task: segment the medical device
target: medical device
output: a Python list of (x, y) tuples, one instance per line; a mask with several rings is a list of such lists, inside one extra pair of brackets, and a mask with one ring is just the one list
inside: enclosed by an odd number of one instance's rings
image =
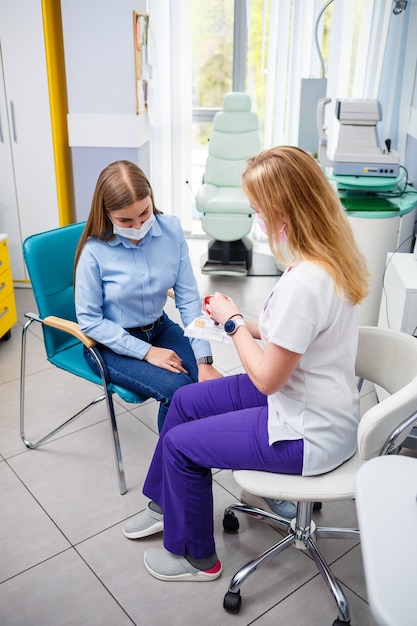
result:
[(382, 110), (380, 102), (375, 99), (337, 99), (335, 110), (336, 117), (340, 123), (337, 147), (334, 156), (334, 160), (330, 160), (327, 155), (327, 141), (326, 130), (324, 126), (324, 107), (331, 102), (331, 98), (324, 98), (318, 101), (317, 112), (317, 124), (319, 139), (318, 160), (324, 166), (333, 166), (333, 174), (341, 176), (398, 177), (400, 164), (398, 152), (391, 150), (391, 141), (387, 138), (384, 149), (380, 145), (377, 132), (377, 124), (382, 118)]

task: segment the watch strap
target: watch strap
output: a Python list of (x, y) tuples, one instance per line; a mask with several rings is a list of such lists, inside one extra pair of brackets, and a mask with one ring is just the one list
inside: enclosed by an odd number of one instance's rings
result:
[(213, 357), (211, 356), (203, 356), (205, 357), (200, 357), (196, 359), (197, 365), (203, 364), (207, 364), (212, 365), (213, 363)]
[[(240, 326), (245, 326), (246, 324), (244, 320), (239, 318), (237, 319), (232, 319), (230, 318), (225, 322), (224, 327), (226, 334), (230, 336), (234, 334)], [(233, 325), (233, 328), (229, 331), (227, 327), (230, 325)], [(230, 322), (231, 324), (228, 323)]]

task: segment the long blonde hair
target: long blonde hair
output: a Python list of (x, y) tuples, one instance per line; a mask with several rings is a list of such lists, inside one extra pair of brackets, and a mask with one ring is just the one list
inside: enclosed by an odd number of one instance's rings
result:
[(84, 244), (89, 237), (94, 237), (107, 241), (113, 237), (113, 225), (108, 215), (108, 211), (121, 209), (150, 196), (154, 214), (162, 213), (155, 206), (153, 193), (150, 183), (142, 170), (135, 163), (125, 160), (120, 160), (108, 165), (99, 175), (93, 195), (91, 207), (85, 228), (78, 244), (75, 259), (75, 267), (76, 267)]
[(296, 262), (308, 260), (318, 263), (328, 271), (334, 280), (337, 292), (343, 297), (349, 298), (353, 304), (357, 304), (367, 296), (369, 289), (368, 285), (369, 277), (366, 262), (355, 241), (349, 222), (336, 193), (320, 167), (312, 157), (302, 149), (291, 146), (281, 146), (263, 151), (256, 156), (249, 159), (243, 177), (243, 188), (250, 201), (258, 205), (265, 217), (271, 251), (278, 260), (285, 261), (276, 233), (277, 214), (281, 213), (286, 224), (285, 230), (289, 248)]

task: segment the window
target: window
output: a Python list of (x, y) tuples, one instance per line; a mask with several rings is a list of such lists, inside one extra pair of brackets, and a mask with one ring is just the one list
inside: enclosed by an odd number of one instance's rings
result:
[[(208, 144), (212, 129), (212, 120), (216, 112), (221, 109), (224, 94), (233, 90), (245, 90), (246, 11), (245, 0), (212, 0), (206, 3), (199, 0), (192, 0), (192, 100), (193, 114), (192, 137), (192, 167), (190, 188), (194, 196), (202, 182), (208, 150)], [(193, 232), (200, 232), (198, 221), (201, 216), (193, 204), (193, 225)]]
[[(301, 82), (303, 78), (325, 77), (327, 87), (326, 95), (334, 100), (339, 97), (381, 98), (384, 114), (382, 125), (393, 126), (398, 116), (398, 91), (401, 67), (397, 63), (401, 40), (390, 27), (390, 22), (407, 19), (408, 9), (399, 16), (392, 16), (392, 0), (237, 0), (176, 0), (175, 4), (149, 1), (149, 10), (158, 44), (158, 63), (155, 69), (149, 114), (152, 127), (152, 179), (156, 193), (162, 197), (158, 205), (177, 214), (186, 230), (191, 230), (191, 214), (195, 214), (194, 197), (201, 182), (211, 128), (210, 123), (216, 111), (221, 107), (223, 94), (230, 90), (251, 92), (255, 111), (261, 120), (262, 146), (285, 144), (297, 145), (300, 116), (307, 117), (316, 131), (316, 102), (300, 111)], [(338, 124), (334, 114), (334, 105), (326, 108), (325, 126), (328, 130), (330, 154), (337, 138)], [(388, 57), (387, 49), (396, 53)]]

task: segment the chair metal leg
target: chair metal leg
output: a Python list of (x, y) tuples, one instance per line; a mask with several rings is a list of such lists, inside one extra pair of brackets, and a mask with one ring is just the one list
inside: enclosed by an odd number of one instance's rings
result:
[(112, 431), (113, 448), (114, 450), (116, 467), (118, 479), (120, 494), (123, 495), (127, 492), (127, 488), (122, 457), (120, 442), (114, 408), (112, 393), (108, 391), (107, 385), (105, 385), (106, 394), (105, 395), (109, 418)]
[(31, 442), (25, 435), (25, 389), (26, 353), (26, 347), (27, 331), (32, 322), (38, 320), (34, 319), (30, 319), (25, 325), (22, 332), (21, 357), (20, 393), (20, 435), (25, 446), (31, 449), (35, 449), (47, 441), (79, 417), (94, 404), (95, 404), (105, 399), (104, 394), (82, 409), (76, 414), (67, 420), (59, 426), (36, 442)]
[(316, 528), (316, 536), (319, 538), (342, 539), (355, 539), (360, 542), (360, 531), (357, 529), (343, 528), (321, 527)]
[(264, 520), (268, 523), (270, 523), (274, 526), (285, 532), (288, 532), (290, 526), (290, 522), (284, 518), (277, 515), (249, 505), (238, 503), (234, 503), (236, 504), (231, 505), (225, 509), (225, 515), (232, 511), (236, 511), (250, 516), (260, 520)]
[(106, 366), (98, 350), (94, 347), (88, 349), (96, 361), (101, 376), (106, 402), (112, 433), (113, 446), (115, 457), (116, 469), (118, 478), (120, 494), (123, 495), (127, 492), (127, 489), (121, 451), (120, 440), (118, 432), (117, 423), (114, 409), (114, 405), (112, 393), (109, 389), (108, 384), (108, 375)]
[(269, 561), (277, 556), (287, 548), (293, 544), (294, 540), (293, 535), (289, 535), (276, 544), (267, 550), (260, 554), (254, 559), (250, 561), (238, 570), (233, 576), (229, 585), (229, 592), (236, 593), (240, 588), (244, 581), (261, 565)]
[(100, 358), (94, 350), (90, 350), (93, 354), (100, 371), (103, 385), (104, 393), (94, 400), (42, 438), (35, 442), (31, 442), (26, 436), (25, 431), (25, 383), (26, 361), (26, 352), (27, 332), (31, 324), (35, 321), (42, 323), (42, 320), (34, 314), (30, 314), (33, 315), (24, 326), (22, 333), (21, 352), (20, 395), (20, 434), (23, 442), (27, 448), (34, 449), (40, 446), (69, 425), (94, 405), (106, 400), (107, 411), (112, 431), (112, 436), (120, 494), (123, 495), (127, 492), (127, 488), (121, 452), (120, 442), (115, 414), (112, 394), (108, 388), (105, 373)]
[(20, 389), (20, 434), (23, 442), (27, 448), (34, 449), (40, 446), (78, 418), (93, 405), (105, 400), (105, 395), (103, 394), (92, 402), (86, 406), (77, 413), (36, 442), (32, 442), (25, 436), (25, 389), (26, 353), (26, 348), (27, 332), (32, 322), (37, 321), (34, 317), (25, 324), (22, 332), (21, 355)]
[[(30, 449), (35, 449), (43, 444), (69, 425), (94, 405), (104, 400), (106, 395), (102, 395), (91, 402), (82, 409), (60, 425), (37, 441), (36, 442), (32, 442), (27, 438), (25, 433), (24, 416), (23, 412), (21, 412), (20, 419), (20, 429), (21, 438), (26, 447)], [(22, 393), (24, 393), (24, 383), (23, 385)]]
[[(338, 622), (350, 624), (350, 612), (348, 602), (342, 589), (317, 547), (315, 539), (321, 537), (360, 539), (359, 531), (355, 529), (343, 528), (316, 528), (312, 515), (314, 502), (298, 502), (296, 518), (286, 523), (275, 515), (257, 508), (241, 504), (235, 504), (228, 507), (225, 511), (225, 516), (232, 511), (238, 511), (283, 528), (287, 530), (288, 536), (260, 554), (240, 568), (231, 579), (228, 590), (225, 596), (223, 606), (228, 612), (237, 613), (240, 609), (241, 602), (240, 593), (240, 588), (245, 580), (261, 565), (276, 557), (287, 548), (291, 546), (301, 550), (308, 551), (316, 565), (336, 603), (338, 612)], [(237, 530), (238, 524), (232, 529)]]
[(339, 583), (331, 571), (329, 567), (319, 551), (315, 542), (311, 537), (309, 537), (306, 544), (308, 550), (325, 581), (336, 603), (339, 617), (342, 622), (350, 623), (350, 612), (348, 602), (344, 593)]

